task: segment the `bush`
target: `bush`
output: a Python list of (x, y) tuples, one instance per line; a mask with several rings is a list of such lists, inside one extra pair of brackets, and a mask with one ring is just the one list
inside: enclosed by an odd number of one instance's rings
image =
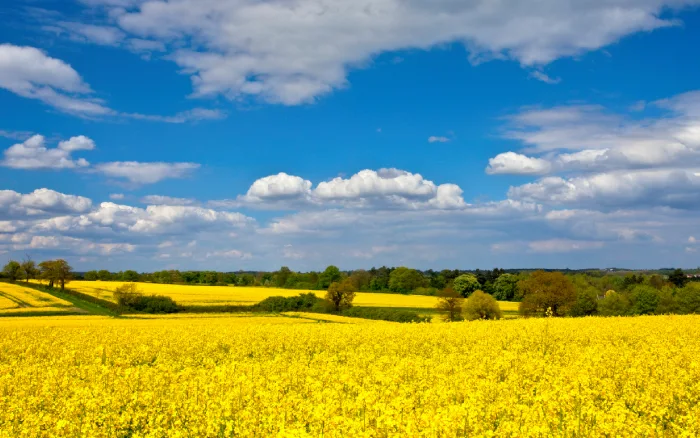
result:
[(431, 287), (417, 287), (412, 293), (412, 294), (417, 295), (434, 296), (438, 294), (439, 292), (437, 288)]
[(413, 322), (429, 322), (431, 318), (420, 316), (417, 312), (408, 310), (383, 308), (363, 307), (352, 307), (341, 312), (342, 316), (352, 317), (376, 320), (380, 320), (404, 323)]
[(327, 313), (328, 303), (324, 300), (311, 293), (307, 293), (291, 297), (274, 296), (266, 298), (255, 306), (256, 310), (278, 313), (293, 311), (308, 311), (320, 313)]
[(498, 303), (492, 296), (478, 290), (471, 294), (464, 304), (464, 318), (470, 321), (481, 319), (499, 319), (503, 317)]
[(174, 313), (178, 311), (179, 307), (172, 298), (160, 295), (151, 295), (145, 296), (138, 290), (138, 286), (134, 283), (126, 283), (116, 288), (114, 292), (114, 296), (119, 306), (136, 311), (147, 313)]

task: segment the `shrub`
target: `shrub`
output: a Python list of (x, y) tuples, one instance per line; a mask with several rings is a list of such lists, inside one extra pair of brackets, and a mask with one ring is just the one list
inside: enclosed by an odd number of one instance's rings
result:
[(148, 313), (174, 313), (178, 311), (179, 307), (172, 298), (160, 295), (144, 295), (138, 289), (137, 283), (126, 283), (116, 288), (114, 292), (114, 296), (118, 304), (122, 307), (141, 312)]
[(318, 298), (313, 292), (290, 297), (274, 296), (266, 298), (255, 306), (257, 310), (278, 313), (292, 311), (310, 311), (320, 313), (326, 313), (328, 305), (325, 300)]
[(368, 319), (377, 320), (406, 323), (411, 322), (429, 322), (431, 317), (426, 317), (420, 316), (417, 312), (408, 310), (383, 308), (363, 307), (355, 307), (341, 311), (341, 315), (344, 316)]
[(503, 316), (498, 303), (492, 296), (478, 290), (471, 294), (464, 304), (464, 316), (466, 320), (489, 319), (499, 319)]

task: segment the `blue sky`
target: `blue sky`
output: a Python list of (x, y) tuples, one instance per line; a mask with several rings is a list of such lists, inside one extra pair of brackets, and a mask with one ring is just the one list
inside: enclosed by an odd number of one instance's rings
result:
[(283, 264), (299, 270), (320, 269), (332, 262), (346, 269), (385, 265), (424, 268), (562, 267), (696, 267), (700, 191), (700, 55), (700, 12), (695, 1), (646, 0), (505, 2), (296, 0), (292, 2), (267, 1), (11, 0), (0, 5), (0, 259), (64, 257), (78, 269), (275, 269)]

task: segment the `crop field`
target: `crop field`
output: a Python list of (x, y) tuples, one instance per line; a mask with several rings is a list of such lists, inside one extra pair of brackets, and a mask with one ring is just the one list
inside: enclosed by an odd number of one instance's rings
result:
[(662, 316), (627, 318), (532, 319), (434, 324), (402, 324), (366, 321), (357, 325), (350, 319), (321, 322), (298, 315), (209, 315), (112, 319), (96, 316), (0, 319), (0, 436), (76, 436), (203, 436), (424, 437), (471, 436), (698, 436), (700, 432), (700, 316)]
[(0, 315), (19, 315), (74, 313), (79, 311), (69, 302), (55, 297), (47, 293), (43, 292), (24, 286), (19, 283), (15, 284), (0, 282)]
[[(179, 304), (186, 306), (239, 305), (248, 305), (257, 303), (270, 296), (293, 296), (303, 293), (312, 292), (320, 297), (324, 297), (325, 291), (311, 291), (287, 289), (254, 287), (234, 287), (138, 283), (139, 289), (145, 293), (169, 296)], [(425, 309), (434, 309), (437, 303), (437, 298), (431, 296), (378, 293), (368, 293), (358, 292), (353, 303), (357, 306), (376, 307), (391, 307)], [(72, 289), (107, 301), (114, 301), (113, 291), (124, 282), (85, 281), (73, 281), (67, 286)], [(501, 308), (504, 312), (517, 312), (518, 303), (500, 302)]]

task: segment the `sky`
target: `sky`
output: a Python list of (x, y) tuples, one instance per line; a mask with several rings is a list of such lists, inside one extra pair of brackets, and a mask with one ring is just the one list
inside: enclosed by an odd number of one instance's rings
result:
[(345, 270), (385, 265), (424, 269), (698, 267), (700, 259), (700, 0), (500, 0), (5, 0), (0, 11), (0, 260), (64, 258), (77, 270), (97, 269), (150, 271), (164, 269), (273, 270), (285, 265), (295, 270), (319, 270), (332, 263)]

